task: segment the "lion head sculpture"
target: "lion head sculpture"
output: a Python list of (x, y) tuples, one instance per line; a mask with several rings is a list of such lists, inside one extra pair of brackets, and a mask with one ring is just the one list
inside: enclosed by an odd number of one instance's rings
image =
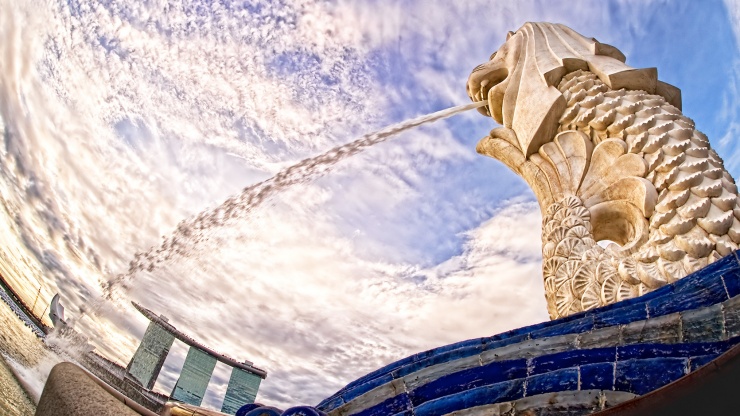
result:
[(488, 100), (489, 105), (478, 110), (515, 132), (519, 148), (526, 157), (533, 153), (542, 145), (553, 138), (558, 126), (558, 119), (566, 107), (566, 101), (556, 87), (566, 74), (579, 69), (593, 72), (612, 89), (626, 88), (664, 96), (668, 102), (679, 108), (681, 104), (680, 90), (668, 84), (658, 81), (656, 68), (635, 69), (625, 64), (626, 57), (615, 47), (581, 35), (561, 24), (527, 22), (517, 32), (509, 32), (505, 43), (491, 57), (489, 61), (476, 67), (468, 79), (467, 90), (469, 97), (474, 101)]

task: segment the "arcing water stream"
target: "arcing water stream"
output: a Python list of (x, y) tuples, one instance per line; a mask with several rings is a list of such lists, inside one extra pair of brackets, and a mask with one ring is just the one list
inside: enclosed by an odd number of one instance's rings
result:
[(104, 298), (111, 299), (115, 291), (140, 271), (152, 271), (158, 264), (170, 260), (175, 254), (187, 256), (191, 249), (204, 239), (208, 230), (226, 225), (236, 219), (243, 218), (255, 207), (290, 187), (314, 180), (328, 172), (332, 166), (346, 158), (356, 154), (371, 146), (382, 142), (402, 132), (421, 125), (439, 120), (462, 112), (481, 107), (487, 104), (486, 100), (453, 107), (404, 121), (363, 136), (357, 140), (336, 147), (318, 156), (306, 159), (283, 170), (271, 178), (243, 189), (241, 193), (226, 200), (218, 207), (202, 212), (195, 217), (181, 221), (174, 232), (163, 240), (160, 246), (151, 248), (147, 251), (137, 253), (129, 265), (128, 271), (124, 274), (120, 274), (106, 282), (103, 288)]

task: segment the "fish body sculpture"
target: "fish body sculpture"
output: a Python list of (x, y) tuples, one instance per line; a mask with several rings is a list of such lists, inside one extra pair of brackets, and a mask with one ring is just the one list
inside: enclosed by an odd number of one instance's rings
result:
[[(478, 143), (477, 152), (500, 160), (526, 180), (537, 197), (542, 212), (543, 272), (548, 311), (553, 319), (638, 296), (683, 277), (736, 250), (740, 241), (740, 211), (737, 198), (737, 187), (704, 134), (695, 129), (693, 121), (681, 114), (680, 90), (658, 80), (656, 68), (636, 69), (626, 65), (624, 55), (613, 47), (585, 37), (562, 25), (546, 23), (527, 23), (516, 32), (510, 32), (504, 45), (485, 63), (475, 68), (468, 81), (468, 94), (474, 101), (487, 100), (489, 104), (479, 110), (503, 125)], [(596, 242), (611, 241), (603, 247)]]

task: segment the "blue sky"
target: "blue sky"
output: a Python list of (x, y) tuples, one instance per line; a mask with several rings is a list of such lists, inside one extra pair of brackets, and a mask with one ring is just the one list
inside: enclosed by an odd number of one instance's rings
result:
[[(47, 298), (59, 290), (70, 317), (78, 316), (100, 295), (104, 283), (125, 269), (135, 253), (156, 245), (182, 221), (301, 160), (390, 124), (469, 101), (464, 88), (468, 73), (499, 47), (508, 32), (528, 21), (555, 21), (621, 49), (631, 67), (658, 67), (659, 78), (682, 89), (684, 110), (709, 137), (733, 175), (740, 175), (738, 49), (740, 6), (733, 1), (346, 1), (103, 1), (18, 2), (3, 0), (1, 6), (0, 112), (4, 145), (0, 152), (0, 192), (7, 210), (0, 224), (3, 260), (14, 268), (11, 279), (31, 297), (40, 283)], [(540, 270), (539, 209), (527, 185), (497, 161), (474, 154), (475, 145), (496, 123), (473, 111), (404, 133), (339, 164), (320, 180), (284, 192), (233, 225), (212, 230), (208, 242), (187, 246), (187, 253), (148, 273), (140, 273), (113, 303), (105, 303), (100, 314), (77, 321), (78, 328), (91, 336), (101, 353), (126, 365), (147, 323), (127, 302), (132, 299), (169, 318), (179, 328), (208, 345), (238, 359), (248, 359), (269, 372), (257, 400), (273, 405), (313, 404), (370, 370), (418, 351), (474, 337), (485, 336), (547, 319)], [(187, 349), (176, 344), (157, 386), (164, 391), (171, 389)], [(229, 371), (218, 366), (206, 404), (219, 408)]]

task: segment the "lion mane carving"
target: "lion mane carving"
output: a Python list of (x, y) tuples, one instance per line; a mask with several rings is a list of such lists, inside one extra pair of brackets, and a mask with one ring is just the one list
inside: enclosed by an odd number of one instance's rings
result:
[[(545, 23), (527, 23), (515, 32), (510, 32), (504, 45), (485, 63), (474, 68), (466, 86), (472, 101), (487, 100), (488, 104), (479, 110), (503, 125), (478, 143), (477, 152), (500, 160), (526, 180), (537, 197), (542, 213), (543, 271), (548, 313), (554, 319), (641, 295), (683, 277), (736, 250), (740, 241), (740, 211), (737, 199), (737, 187), (704, 134), (695, 130), (693, 121), (682, 114), (680, 90), (658, 80), (656, 68), (635, 69), (625, 64), (625, 57), (617, 48), (580, 35), (564, 25)], [(597, 243), (603, 240), (614, 242), (603, 247)]]

